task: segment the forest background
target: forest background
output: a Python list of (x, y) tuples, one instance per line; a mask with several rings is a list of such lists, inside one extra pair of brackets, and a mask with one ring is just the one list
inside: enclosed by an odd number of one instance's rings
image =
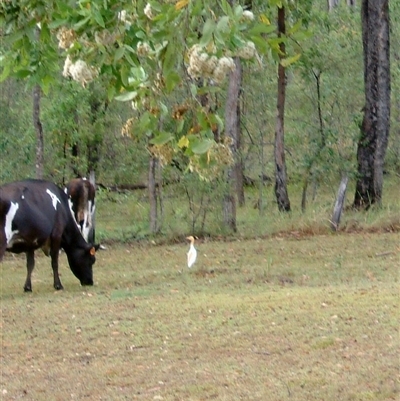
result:
[[(43, 176), (61, 185), (76, 176), (86, 176), (95, 171), (98, 205), (98, 239), (103, 240), (132, 240), (156, 232), (173, 238), (188, 233), (216, 236), (232, 232), (226, 225), (226, 189), (229, 184), (229, 143), (222, 139), (216, 149), (207, 138), (194, 145), (184, 146), (191, 130), (186, 118), (190, 111), (201, 120), (186, 102), (186, 92), (193, 92), (193, 86), (179, 85), (177, 90), (164, 92), (158, 97), (123, 88), (116, 94), (106, 73), (91, 82), (80, 83), (61, 75), (65, 58), (48, 53), (46, 58), (59, 67), (55, 74), (38, 78), (29, 68), (19, 69), (13, 76), (2, 57), (3, 78), (8, 77), (1, 83), (0, 132), (1, 165), (0, 182), (36, 176), (38, 135), (32, 122), (35, 89), (40, 82), (40, 120), (43, 131)], [(287, 170), (288, 194), (291, 201), (291, 213), (280, 212), (274, 193), (275, 169), (274, 151), (275, 145), (277, 90), (277, 66), (280, 59), (278, 42), (272, 37), (267, 48), (256, 42), (258, 54), (250, 60), (242, 60), (243, 73), (240, 98), (240, 125), (241, 137), (238, 155), (244, 179), (245, 197), (238, 200), (236, 231), (245, 236), (272, 234), (279, 231), (324, 232), (329, 229), (338, 187), (343, 175), (349, 177), (343, 224), (343, 229), (380, 228), (391, 230), (399, 228), (400, 134), (400, 73), (399, 64), (400, 24), (400, 1), (390, 3), (391, 67), (392, 106), (389, 141), (385, 159), (383, 203), (377, 207), (361, 212), (352, 209), (357, 173), (357, 149), (364, 108), (363, 54), (360, 5), (321, 1), (306, 1), (302, 8), (295, 2), (270, 2), (269, 8), (262, 2), (252, 1), (251, 10), (263, 23), (251, 33), (268, 36), (276, 27), (276, 6), (286, 5), (287, 28), (293, 40), (287, 42), (286, 77), (285, 132), (284, 150)], [(214, 119), (209, 128), (224, 126), (219, 116), (225, 116), (229, 82), (227, 78), (216, 88), (211, 86), (194, 94), (197, 99), (207, 96), (206, 104)], [(188, 62), (186, 53), (177, 73), (190, 80), (184, 67)], [(150, 2), (154, 10), (161, 12), (164, 2)], [(148, 196), (147, 190), (152, 179), (156, 197)], [(158, 108), (169, 112), (152, 120)], [(176, 2), (176, 8), (185, 9), (189, 2)], [(5, 40), (1, 44), (5, 53), (12, 44)], [(135, 74), (152, 75), (146, 70), (137, 68)], [(30, 50), (30, 57), (41, 50), (34, 46)], [(151, 201), (155, 201), (156, 216), (152, 215)], [(114, 62), (125, 56), (113, 54)], [(146, 3), (134, 2), (139, 10)], [(207, 35), (207, 29), (203, 27), (202, 35)]]

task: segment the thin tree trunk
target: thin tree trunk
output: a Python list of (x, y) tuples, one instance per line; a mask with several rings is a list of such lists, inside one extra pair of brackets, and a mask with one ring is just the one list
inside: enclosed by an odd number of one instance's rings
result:
[(41, 93), (41, 89), (39, 85), (35, 85), (33, 89), (33, 124), (35, 128), (36, 136), (36, 161), (35, 165), (36, 169), (36, 178), (43, 179), (44, 173), (44, 140), (43, 129), (42, 124), (40, 118), (40, 109)]
[[(97, 169), (100, 158), (100, 150), (101, 144), (103, 139), (101, 133), (95, 132), (94, 138), (88, 141), (87, 148), (87, 156), (88, 160), (87, 173), (98, 170)], [(95, 128), (99, 119), (104, 117), (107, 111), (108, 107), (108, 102), (105, 100), (98, 100), (99, 93), (93, 90), (89, 101), (91, 113), (91, 125)]]
[(157, 199), (156, 176), (156, 171), (158, 160), (154, 156), (150, 156), (149, 163), (148, 185), (148, 189), (150, 209), (150, 233), (156, 233), (158, 228), (158, 209), (157, 207), (158, 203)]
[[(290, 203), (287, 190), (287, 180), (284, 145), (284, 122), (285, 100), (286, 76), (285, 67), (279, 62), (278, 69), (278, 83), (277, 106), (277, 111), (275, 133), (275, 144), (274, 148), (275, 160), (275, 193), (278, 205), (279, 211), (290, 211)], [(280, 37), (285, 34), (286, 29), (285, 24), (285, 7), (278, 7), (278, 36)], [(285, 43), (280, 44), (281, 57), (284, 57), (285, 53)]]
[(363, 0), (361, 12), (362, 16), (362, 30), (364, 57), (364, 71), (365, 101), (364, 114), (357, 151), (358, 173), (354, 203), (355, 208), (368, 208), (375, 203), (381, 204), (382, 198), (384, 161), (388, 142), (390, 123), (390, 64), (389, 17), (388, 0)]
[(238, 148), (240, 141), (240, 106), (239, 101), (241, 89), (241, 81), (242, 73), (240, 60), (235, 57), (235, 69), (229, 74), (229, 83), (226, 103), (225, 108), (225, 133), (230, 139), (230, 148), (234, 158), (234, 164), (229, 167), (226, 175), (227, 183), (223, 200), (224, 224), (231, 230), (235, 232), (237, 230), (236, 223), (236, 201), (234, 193), (238, 194), (238, 175), (242, 174), (241, 165), (238, 159)]
[(319, 125), (320, 136), (320, 140), (318, 148), (312, 157), (310, 157), (306, 170), (304, 177), (303, 186), (301, 207), (303, 214), (306, 210), (307, 196), (307, 192), (309, 181), (311, 171), (314, 164), (320, 155), (325, 146), (326, 142), (325, 135), (324, 122), (322, 114), (321, 101), (321, 86), (320, 71), (312, 71), (316, 81), (317, 99), (317, 106)]
[(236, 58), (235, 63), (236, 69), (230, 74), (230, 84), (228, 92), (228, 97), (232, 96), (232, 101), (231, 106), (234, 107), (236, 102), (236, 107), (232, 111), (236, 113), (232, 113), (232, 125), (236, 152), (235, 157), (235, 163), (234, 167), (235, 171), (235, 188), (239, 206), (244, 206), (245, 204), (243, 163), (241, 149), (241, 110), (240, 99), (242, 91), (242, 83), (243, 73), (242, 64), (240, 58)]
[[(72, 161), (71, 166), (73, 173), (74, 177), (80, 177), (81, 175), (79, 171), (79, 163), (77, 163), (78, 159), (80, 155), (79, 146), (78, 142), (74, 142), (71, 147), (71, 151)], [(77, 108), (76, 107), (73, 111), (75, 127), (75, 131), (79, 129), (79, 116)]]

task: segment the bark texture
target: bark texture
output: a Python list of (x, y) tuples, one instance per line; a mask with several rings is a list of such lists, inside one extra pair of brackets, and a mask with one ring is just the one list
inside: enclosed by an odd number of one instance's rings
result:
[(364, 65), (365, 104), (362, 126), (357, 151), (358, 173), (354, 203), (355, 208), (368, 208), (375, 203), (381, 204), (382, 197), (384, 161), (388, 142), (390, 123), (390, 51), (389, 28), (389, 15), (388, 0), (363, 0), (361, 10)]
[(153, 157), (150, 157), (149, 162), (148, 188), (149, 201), (150, 209), (150, 217), (149, 221), (150, 225), (150, 232), (155, 233), (157, 232), (158, 210), (157, 209), (157, 200), (156, 177), (156, 171), (157, 159)]
[(35, 85), (33, 89), (33, 124), (35, 129), (36, 135), (36, 160), (35, 164), (36, 172), (36, 178), (43, 179), (44, 171), (44, 140), (43, 129), (40, 117), (40, 109), (41, 93), (41, 89), (39, 85)]
[[(280, 63), (278, 66), (278, 82), (277, 105), (277, 110), (275, 132), (275, 142), (274, 146), (275, 164), (275, 193), (278, 205), (279, 211), (290, 211), (290, 203), (287, 188), (287, 177), (284, 146), (284, 119), (285, 107), (286, 85), (286, 74), (285, 67)], [(278, 8), (278, 35), (280, 36), (285, 35), (286, 31), (285, 22), (285, 7)], [(285, 43), (280, 44), (281, 57), (284, 57), (285, 53)]]
[(236, 206), (235, 191), (238, 196), (239, 202), (244, 202), (243, 181), (243, 171), (239, 153), (240, 143), (240, 99), (242, 76), (242, 67), (239, 59), (235, 57), (235, 69), (229, 74), (229, 82), (226, 105), (225, 106), (225, 132), (231, 141), (230, 145), (231, 151), (234, 157), (234, 164), (228, 168), (227, 175), (227, 181), (226, 192), (223, 199), (224, 221), (225, 225), (232, 231), (236, 231)]

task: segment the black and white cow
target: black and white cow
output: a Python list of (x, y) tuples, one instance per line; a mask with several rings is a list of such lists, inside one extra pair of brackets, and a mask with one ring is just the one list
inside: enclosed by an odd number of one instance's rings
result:
[(77, 178), (71, 180), (66, 187), (65, 191), (69, 197), (71, 207), (74, 217), (83, 236), (87, 242), (94, 243), (95, 239), (95, 188), (91, 182), (84, 178)]
[(26, 253), (27, 263), (27, 277), (24, 287), (24, 291), (32, 291), (31, 276), (35, 264), (34, 255), (35, 250), (41, 248), (48, 257), (50, 254), (54, 280), (54, 288), (58, 290), (63, 289), (58, 272), (58, 261), (60, 248), (64, 249), (72, 272), (80, 281), (82, 285), (93, 285), (93, 278), (92, 267), (95, 262), (95, 251), (98, 247), (86, 242), (79, 230), (71, 212), (67, 196), (63, 190), (49, 181), (29, 179), (22, 181), (6, 184), (0, 187), (0, 260), (2, 259), (6, 251), (17, 253)]

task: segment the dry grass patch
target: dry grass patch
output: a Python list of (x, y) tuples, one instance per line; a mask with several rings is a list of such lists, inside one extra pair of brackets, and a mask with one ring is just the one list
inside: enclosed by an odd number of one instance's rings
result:
[(170, 246), (116, 246), (98, 254), (94, 288), (81, 288), (62, 260), (62, 278), (65, 291), (53, 292), (49, 258), (39, 257), (31, 294), (23, 294), (22, 287), (25, 277), (25, 263), (21, 257), (8, 256), (1, 266), (1, 374), (0, 389), (3, 401), (20, 399), (31, 400), (211, 400), (396, 400), (399, 392), (399, 236), (395, 234), (355, 234), (323, 236), (297, 239), (273, 238), (265, 240), (197, 243), (199, 258), (192, 270), (185, 268), (186, 244)]

